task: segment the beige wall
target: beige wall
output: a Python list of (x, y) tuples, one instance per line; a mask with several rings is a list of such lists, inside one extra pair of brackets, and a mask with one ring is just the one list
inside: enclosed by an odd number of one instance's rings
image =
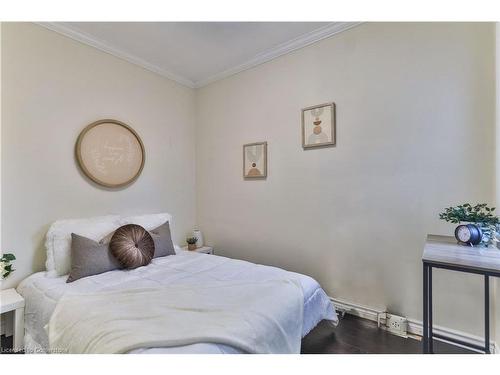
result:
[[(278, 266), (312, 275), (321, 283), (329, 295), (364, 305), (388, 309), (415, 319), (421, 319), (421, 254), (426, 233), (451, 234), (454, 227), (438, 220), (438, 212), (445, 207), (466, 201), (493, 202), (495, 198), (494, 162), (495, 146), (495, 113), (494, 24), (405, 24), (369, 23), (201, 89), (197, 96), (197, 223), (220, 254)], [(435, 324), (482, 335), (482, 281), (479, 277), (435, 271)], [(300, 108), (325, 102), (336, 101), (338, 145), (333, 148), (302, 151), (300, 132)], [(267, 140), (269, 152), (269, 175), (266, 181), (243, 181), (242, 176), (242, 144)]]
[[(113, 213), (142, 213), (167, 211), (174, 215), (174, 238), (181, 241), (195, 223), (195, 129), (193, 109), (195, 92), (136, 66), (33, 24), (4, 23), (2, 33), (2, 165), (2, 250), (17, 254), (16, 271), (2, 285), (2, 289), (16, 284), (30, 273), (44, 269), (45, 254), (43, 243), (45, 232), (52, 221), (62, 218), (84, 217)], [(139, 133), (146, 147), (146, 163), (142, 175), (133, 185), (118, 191), (111, 191), (95, 186), (80, 174), (74, 159), (74, 145), (79, 132), (88, 124), (100, 118), (115, 118), (129, 124)]]

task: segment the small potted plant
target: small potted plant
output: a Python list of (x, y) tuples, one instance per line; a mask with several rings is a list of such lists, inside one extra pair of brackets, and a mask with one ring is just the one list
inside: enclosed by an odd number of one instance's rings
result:
[[(465, 222), (470, 224), (458, 226), (455, 231), (455, 236), (459, 242), (471, 245), (487, 246), (492, 245), (498, 242), (497, 235), (500, 230), (500, 219), (494, 213), (495, 207), (491, 208), (485, 203), (473, 205), (467, 203), (453, 207), (449, 207), (439, 214), (439, 218), (451, 223), (458, 224)], [(477, 232), (477, 241), (469, 239), (471, 230)], [(461, 237), (465, 236), (465, 240)]]
[(13, 254), (7, 253), (8, 254), (3, 254), (0, 258), (0, 275), (2, 279), (4, 279), (8, 277), (14, 270), (12, 266), (11, 262), (15, 260), (16, 258)]
[(196, 247), (197, 239), (196, 237), (188, 237), (186, 240), (186, 241), (188, 245), (188, 250), (192, 251), (195, 250), (196, 250), (197, 246)]

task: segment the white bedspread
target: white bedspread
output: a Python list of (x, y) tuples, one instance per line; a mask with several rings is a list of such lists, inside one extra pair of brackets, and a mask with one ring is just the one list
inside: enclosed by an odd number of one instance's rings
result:
[(303, 300), (302, 290), (297, 281), (281, 279), (252, 283), (244, 282), (216, 283), (209, 285), (168, 286), (155, 288), (81, 294), (66, 294), (58, 303), (47, 328), (51, 348), (78, 354), (85, 353), (123, 353), (142, 347), (172, 347), (204, 342), (229, 345), (247, 353), (272, 354), (300, 354), (302, 328)]
[[(101, 291), (126, 290), (164, 286), (172, 286), (208, 284), (219, 282), (241, 281), (254, 282), (285, 278), (294, 278), (299, 281), (303, 292), (303, 313), (302, 336), (304, 336), (322, 320), (326, 319), (337, 323), (337, 317), (330, 301), (317, 282), (310, 277), (276, 268), (223, 257), (181, 251), (178, 255), (154, 259), (150, 265), (127, 271), (118, 270), (81, 279), (69, 284), (65, 282), (67, 277), (46, 277), (44, 272), (37, 273), (24, 280), (19, 286), (18, 291), (25, 299), (26, 304), (25, 309), (26, 342), (28, 346), (28, 351), (44, 352), (49, 350), (47, 333), (43, 328), (48, 322), (59, 300), (65, 293), (93, 293)], [(241, 350), (228, 345), (202, 342), (196, 344), (174, 347), (145, 347), (131, 351), (131, 353), (241, 353)]]

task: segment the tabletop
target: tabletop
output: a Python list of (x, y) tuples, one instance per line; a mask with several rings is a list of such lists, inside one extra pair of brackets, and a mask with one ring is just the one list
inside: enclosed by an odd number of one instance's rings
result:
[(474, 247), (458, 244), (456, 239), (450, 236), (428, 235), (421, 260), (450, 266), (458, 266), (483, 271), (496, 272), (500, 272), (500, 250), (496, 248), (488, 247), (490, 248)]
[(24, 301), (23, 297), (18, 294), (15, 289), (5, 289), (0, 291), (0, 313), (2, 313), (14, 310), (24, 306)]

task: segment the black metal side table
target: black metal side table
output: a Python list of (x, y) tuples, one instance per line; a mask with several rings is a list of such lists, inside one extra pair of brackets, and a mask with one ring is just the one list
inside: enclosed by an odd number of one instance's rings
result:
[[(441, 339), (490, 354), (490, 334), (489, 277), (500, 277), (500, 250), (474, 247), (469, 247), (457, 244), (455, 237), (444, 236), (428, 235), (422, 258), (423, 266), (423, 353), (433, 353), (433, 338)], [(484, 276), (484, 317), (485, 323), (484, 346), (475, 345), (456, 339), (433, 333), (432, 310), (432, 268), (437, 268), (482, 275)]]

